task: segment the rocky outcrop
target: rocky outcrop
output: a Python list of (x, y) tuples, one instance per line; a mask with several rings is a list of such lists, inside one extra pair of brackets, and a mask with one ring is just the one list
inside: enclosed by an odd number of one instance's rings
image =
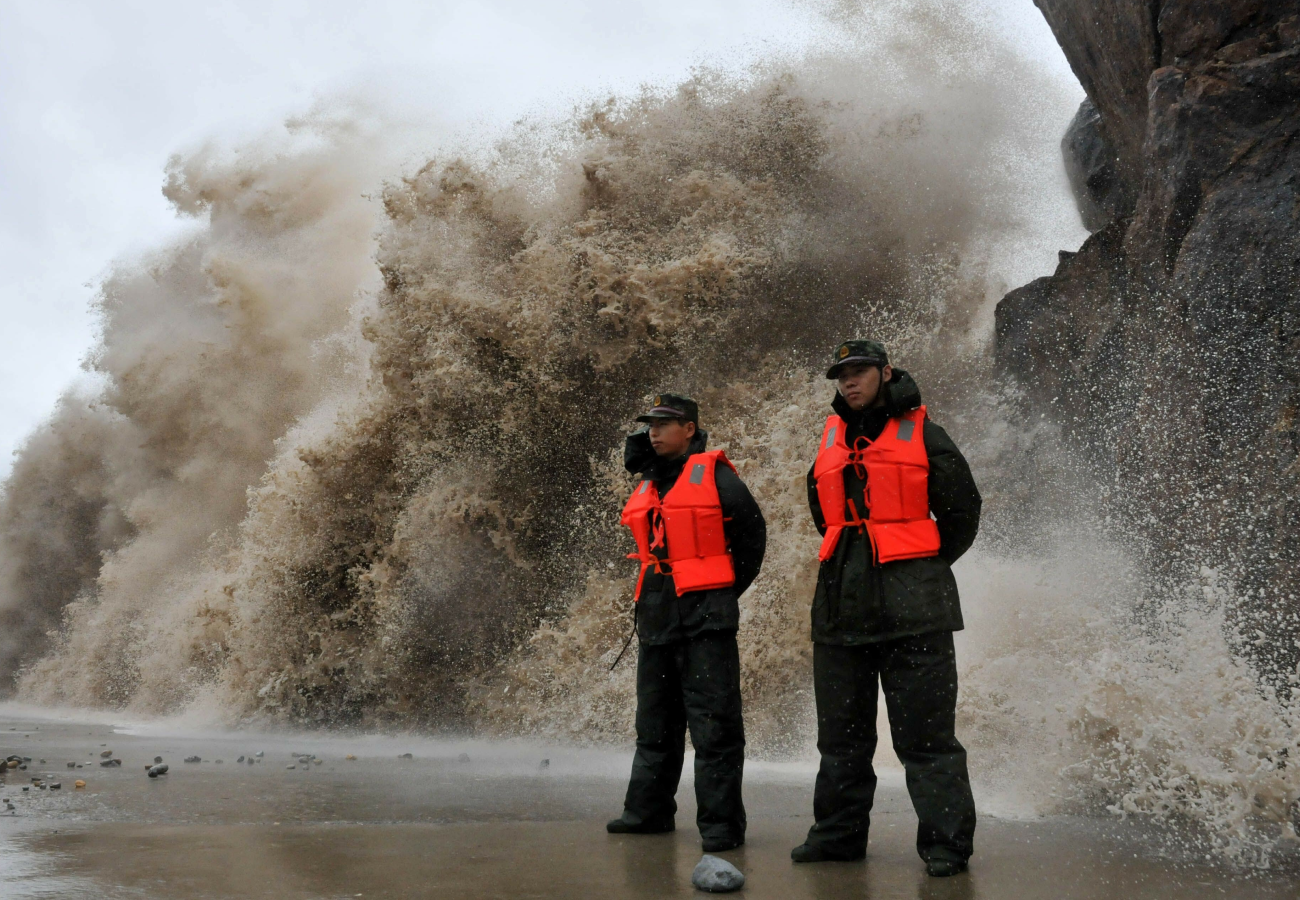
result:
[(1096, 232), (1113, 220), (1131, 213), (1134, 201), (1133, 190), (1120, 175), (1117, 156), (1112, 146), (1101, 133), (1101, 118), (1091, 101), (1084, 99), (1066, 131), (1061, 143), (1066, 172), (1084, 225), (1090, 232)]
[(1063, 253), (1057, 272), (1008, 294), (997, 310), (998, 355), (1003, 366), (1022, 380), (1031, 401), (1049, 410), (1076, 444), (1086, 450), (1119, 511), (1138, 524), (1156, 558), (1222, 568), (1236, 576), (1252, 625), (1271, 637), (1260, 646), (1291, 645), (1300, 628), (1300, 437), (1295, 414), (1300, 404), (1300, 0), (1037, 0), (1096, 111), (1096, 138), (1089, 138), (1086, 112), (1073, 125), (1076, 145), (1113, 148), (1115, 195), (1133, 202), (1099, 203), (1085, 162), (1070, 163), (1084, 173), (1084, 217), (1096, 231), (1075, 254)]

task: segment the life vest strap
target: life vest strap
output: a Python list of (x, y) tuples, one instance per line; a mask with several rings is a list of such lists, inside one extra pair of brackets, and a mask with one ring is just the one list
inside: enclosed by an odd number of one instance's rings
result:
[(844, 528), (853, 527), (866, 532), (872, 542), (874, 558), (874, 539), (871, 540), (868, 519), (862, 517), (857, 510), (856, 504), (852, 498), (848, 498), (846, 502), (852, 514), (852, 518), (839, 523), (827, 526), (827, 530), (819, 551), (819, 560), (824, 562), (833, 556), (840, 536)]
[(868, 476), (868, 472), (866, 464), (866, 454), (873, 442), (864, 436), (858, 436), (855, 440), (853, 445), (848, 451), (847, 465), (851, 465), (859, 478), (865, 483)]
[(652, 567), (658, 575), (672, 576), (671, 568), (672, 560), (659, 558), (653, 554), (648, 554), (648, 558), (643, 558), (640, 553), (629, 553), (626, 558), (638, 560), (641, 564), (633, 601), (638, 603), (645, 575)]

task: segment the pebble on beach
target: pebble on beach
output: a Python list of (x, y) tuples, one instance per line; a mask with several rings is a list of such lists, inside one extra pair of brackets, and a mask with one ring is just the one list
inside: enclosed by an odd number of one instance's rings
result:
[(148, 768), (147, 775), (151, 778), (155, 778), (168, 772), (169, 768), (168, 764), (157, 764)]
[(106, 759), (112, 757), (114, 751), (110, 750), (105, 750), (100, 753), (101, 758), (105, 758)]
[(692, 883), (697, 889), (708, 892), (732, 892), (740, 889), (745, 884), (745, 876), (732, 864), (716, 856), (705, 854), (692, 872)]
[(161, 764), (163, 761), (163, 757), (159, 756), (155, 756), (153, 760), (154, 764)]
[(399, 755), (398, 759), (413, 759), (413, 754), (409, 752)]
[(202, 758), (196, 755), (194, 756), (186, 757), (184, 760), (185, 763), (202, 763)]
[(84, 789), (86, 786), (86, 781), (78, 779), (74, 783), (74, 789)]
[(350, 761), (354, 761), (358, 758), (352, 754), (347, 754), (344, 759)]

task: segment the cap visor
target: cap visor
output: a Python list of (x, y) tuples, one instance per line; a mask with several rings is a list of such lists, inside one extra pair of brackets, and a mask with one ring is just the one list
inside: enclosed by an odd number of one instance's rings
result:
[(870, 357), (849, 357), (838, 362), (829, 369), (826, 374), (826, 379), (833, 379), (837, 377), (839, 371), (845, 366), (855, 364), (866, 364), (874, 366), (882, 366), (887, 364), (876, 358)]
[(645, 423), (651, 423), (655, 421), (665, 420), (680, 419), (684, 416), (665, 412), (663, 413), (648, 413), (636, 417), (634, 421)]

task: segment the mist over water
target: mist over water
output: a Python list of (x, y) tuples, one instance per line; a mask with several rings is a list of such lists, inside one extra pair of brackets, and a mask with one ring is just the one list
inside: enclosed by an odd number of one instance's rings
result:
[(1178, 839), (1259, 866), (1293, 833), (1300, 778), (1285, 762), (1297, 749), (1295, 694), (1273, 694), (1237, 656), (1225, 616), (1234, 594), (1210, 572), (1151, 609), (1144, 581), (1046, 421), (1027, 421), (992, 369), (992, 303), (1081, 234), (1060, 173), (1057, 144), (1076, 97), (951, 6), (879, 17), (870, 29), (836, 29), (825, 53), (764, 65), (741, 77), (703, 71), (675, 88), (597, 103), (562, 121), (525, 123), (495, 146), (394, 172), (377, 137), (334, 117), (305, 118), (285, 137), (227, 152), (206, 148), (169, 165), (165, 193), (197, 226), (190, 239), (118, 268), (101, 289), (102, 340), (89, 361), (103, 392), (68, 396), (20, 454), (0, 505), (0, 662), (22, 700), (249, 722), (444, 729), (626, 744), (633, 728), (633, 664), (608, 671), (630, 625), (634, 569), (616, 519), (631, 482), (621, 468), (621, 438), (650, 394), (672, 388), (699, 398), (713, 447), (726, 448), (769, 518), (769, 551), (762, 575), (742, 602), (741, 648), (748, 734), (755, 756), (808, 754), (814, 734), (808, 620), (819, 543), (807, 512), (804, 479), (831, 393), (821, 371), (826, 350), (850, 334), (879, 337), (919, 382), (931, 413), (967, 452), (987, 502), (977, 548), (957, 566), (968, 626), (958, 644), (963, 683), (959, 723), (983, 808), (1015, 815), (1076, 811), (1153, 815), (1178, 825)]

